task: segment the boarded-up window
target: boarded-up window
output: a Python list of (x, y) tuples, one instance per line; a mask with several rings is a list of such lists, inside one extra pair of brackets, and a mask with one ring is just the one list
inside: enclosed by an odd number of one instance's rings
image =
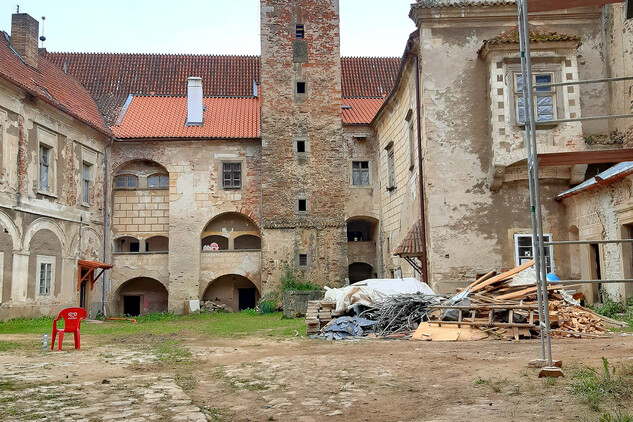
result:
[[(534, 108), (536, 122), (547, 122), (555, 119), (555, 108), (556, 104), (555, 97), (555, 92), (552, 87), (535, 87)], [(515, 74), (515, 87), (516, 109), (518, 123), (524, 123), (526, 110), (523, 97), (523, 80), (521, 74)], [(553, 74), (549, 73), (537, 73), (533, 75), (533, 83), (538, 84), (548, 84), (553, 82)]]

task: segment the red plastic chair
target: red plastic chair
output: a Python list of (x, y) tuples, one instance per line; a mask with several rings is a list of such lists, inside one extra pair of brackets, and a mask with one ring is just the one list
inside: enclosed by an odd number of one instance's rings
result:
[[(53, 322), (51, 349), (52, 351), (54, 348), (55, 340), (57, 333), (59, 333), (58, 350), (62, 350), (63, 334), (72, 332), (74, 335), (75, 348), (80, 349), (80, 322), (87, 317), (87, 311), (82, 308), (66, 308), (60, 312), (57, 318)], [(57, 327), (57, 322), (63, 317), (65, 325), (64, 329), (58, 330)]]

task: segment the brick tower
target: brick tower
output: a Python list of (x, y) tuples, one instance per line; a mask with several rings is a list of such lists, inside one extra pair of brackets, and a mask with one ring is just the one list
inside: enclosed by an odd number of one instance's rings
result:
[(339, 32), (339, 0), (261, 0), (261, 97), (262, 179), (262, 286), (264, 293), (273, 290), (287, 265), (299, 270), (311, 281), (330, 285), (342, 282), (347, 275), (347, 247), (345, 229), (344, 205), (347, 179), (342, 147), (340, 39)]

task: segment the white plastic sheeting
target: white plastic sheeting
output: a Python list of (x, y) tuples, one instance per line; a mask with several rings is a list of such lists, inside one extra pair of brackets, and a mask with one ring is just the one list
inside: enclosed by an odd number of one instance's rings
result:
[(405, 278), (403, 279), (369, 279), (355, 283), (349, 286), (334, 289), (326, 287), (325, 300), (336, 302), (336, 311), (342, 312), (346, 312), (355, 306), (360, 305), (368, 307), (381, 300), (387, 297), (403, 294), (413, 294), (419, 292), (430, 295), (436, 294), (430, 287), (414, 278)]

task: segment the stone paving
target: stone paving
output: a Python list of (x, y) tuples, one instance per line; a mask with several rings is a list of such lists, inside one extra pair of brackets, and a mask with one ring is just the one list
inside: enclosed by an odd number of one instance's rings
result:
[[(173, 377), (153, 374), (119, 376), (116, 371), (122, 369), (132, 370), (139, 365), (156, 362), (156, 356), (135, 351), (120, 350), (115, 357), (110, 348), (86, 354), (70, 356), (70, 352), (54, 352), (54, 362), (26, 363), (0, 363), (0, 414), (5, 422), (38, 419), (53, 421), (159, 421), (163, 420), (196, 422), (208, 420), (202, 410), (193, 404), (191, 399), (176, 382)], [(97, 380), (77, 382), (78, 374), (94, 366), (106, 364), (106, 377), (99, 375)], [(113, 376), (107, 376), (108, 367)], [(50, 357), (42, 355), (44, 360)]]

